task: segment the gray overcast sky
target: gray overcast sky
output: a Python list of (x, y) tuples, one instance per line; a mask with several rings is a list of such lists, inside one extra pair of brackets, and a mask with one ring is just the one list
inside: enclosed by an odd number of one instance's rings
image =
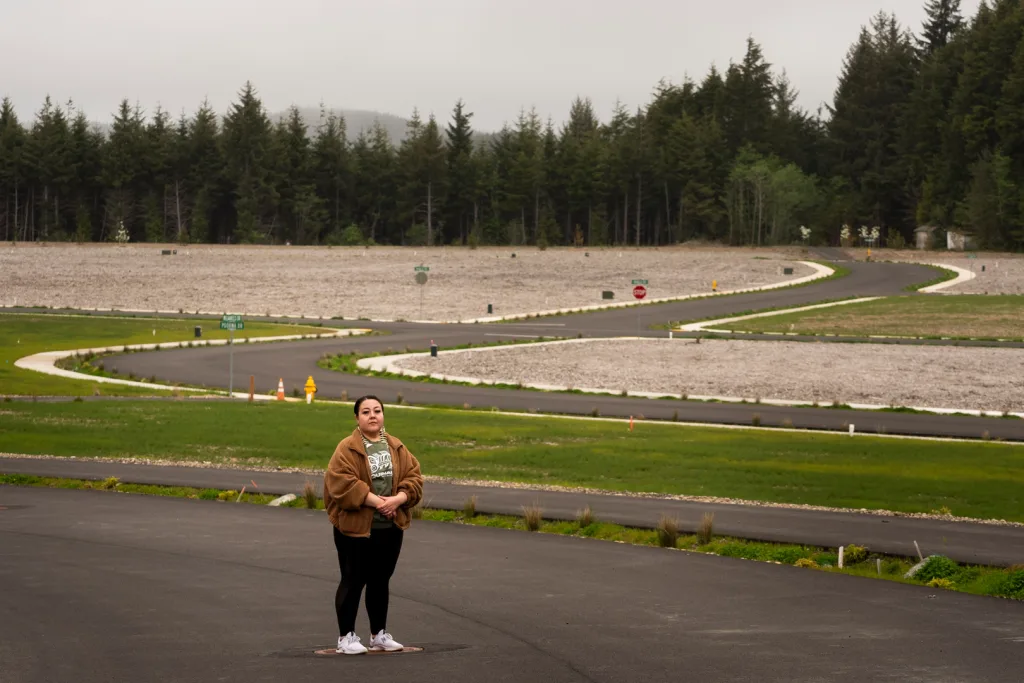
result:
[[(742, 57), (748, 35), (758, 40), (777, 73), (785, 68), (805, 108), (813, 110), (832, 97), (843, 57), (860, 30), (878, 10), (895, 12), (903, 25), (919, 30), (925, 0), (727, 0), (721, 3), (704, 0), (429, 0), (0, 0), (0, 95), (10, 95), (23, 119), (29, 118), (48, 93), (60, 103), (72, 98), (93, 120), (106, 121), (124, 96), (150, 110), (159, 102), (176, 116), (183, 108), (191, 113), (205, 96), (222, 114), (246, 79), (253, 81), (270, 112), (293, 104), (379, 110), (408, 117), (414, 106), (445, 121), (459, 96), (465, 100), (479, 130), (493, 130), (514, 119), (520, 108), (535, 106), (542, 117), (562, 122), (575, 95), (589, 96), (605, 121), (617, 98), (632, 108), (647, 102), (659, 78), (679, 83), (686, 74), (699, 81), (713, 62), (723, 70)], [(963, 0), (964, 15), (973, 16), (980, 0)]]

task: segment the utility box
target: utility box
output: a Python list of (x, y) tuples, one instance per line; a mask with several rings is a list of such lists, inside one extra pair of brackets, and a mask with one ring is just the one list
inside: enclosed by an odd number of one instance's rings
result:
[(200, 326), (195, 326), (194, 330), (194, 334), (195, 338), (201, 338), (202, 336), (202, 327)]
[(602, 299), (605, 300), (610, 300), (614, 299), (614, 292), (612, 291), (603, 291), (602, 294)]

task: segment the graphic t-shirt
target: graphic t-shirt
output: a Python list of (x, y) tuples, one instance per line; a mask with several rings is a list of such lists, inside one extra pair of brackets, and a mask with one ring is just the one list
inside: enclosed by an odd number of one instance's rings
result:
[[(368, 457), (373, 491), (377, 495), (383, 497), (392, 495), (393, 477), (393, 469), (391, 453), (382, 429), (380, 441), (376, 442), (370, 441), (363, 435), (363, 442)], [(393, 525), (393, 521), (375, 510), (373, 517), (373, 528), (387, 528)]]

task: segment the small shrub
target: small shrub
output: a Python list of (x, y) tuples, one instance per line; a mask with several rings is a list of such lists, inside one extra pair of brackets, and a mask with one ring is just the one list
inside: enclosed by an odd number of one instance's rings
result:
[(529, 506), (523, 506), (523, 514), (525, 525), (529, 531), (536, 531), (540, 528), (542, 520), (542, 508), (536, 503)]
[(760, 426), (761, 424), (761, 417), (760, 413), (754, 413), (752, 417), (752, 425), (756, 427)]
[(116, 489), (120, 482), (117, 477), (108, 477), (100, 484), (100, 488), (104, 490), (112, 490)]
[(813, 559), (807, 558), (799, 558), (794, 564), (794, 566), (802, 568), (818, 568), (819, 566)]
[(704, 513), (701, 523), (697, 531), (698, 545), (708, 545), (713, 539), (713, 529), (714, 513)]
[(860, 563), (867, 559), (868, 555), (867, 549), (863, 547), (852, 544), (844, 548), (844, 565), (852, 565)]
[(316, 489), (312, 483), (307, 481), (304, 486), (302, 497), (305, 504), (308, 509), (317, 509), (318, 505), (317, 505), (319, 497)]
[(912, 577), (919, 582), (926, 583), (936, 578), (945, 579), (950, 579), (960, 571), (960, 567), (956, 562), (945, 556), (938, 555), (929, 558), (924, 566)]
[(297, 398), (301, 397), (301, 393), (298, 387), (293, 387), (292, 392), (292, 397)]
[(994, 587), (992, 593), (1020, 600), (1024, 600), (1024, 569), (1015, 569), (1011, 567), (1007, 574)]
[(934, 578), (927, 583), (927, 586), (935, 588), (946, 589), (953, 589), (955, 585), (954, 582), (949, 579), (943, 578)]
[(223, 491), (218, 494), (217, 500), (222, 501), (233, 501), (238, 498), (239, 492), (235, 490), (229, 490), (227, 491)]
[(424, 511), (422, 503), (418, 503), (410, 509), (410, 514), (413, 519), (423, 519)]
[(782, 426), (785, 428), (793, 428), (793, 423), (791, 419), (789, 418), (785, 418), (782, 422)]
[(657, 529), (658, 544), (662, 547), (676, 547), (679, 536), (679, 519), (662, 514)]
[(73, 400), (73, 402), (77, 403), (81, 403), (85, 401), (84, 400), (81, 396), (76, 396)]
[(347, 390), (343, 390), (341, 393), (341, 400), (344, 401), (348, 401), (348, 394)]
[(576, 520), (580, 528), (584, 528), (589, 526), (594, 523), (595, 519), (591, 506), (588, 504), (577, 512)]
[(404, 397), (402, 393), (398, 392), (396, 396), (396, 404), (401, 405), (402, 405), (404, 401)]
[(678, 422), (679, 420), (679, 414), (678, 410), (675, 410), (673, 414), (672, 421), (674, 422)]
[(595, 418), (600, 416), (600, 412), (598, 408), (594, 407), (591, 412), (592, 417), (596, 417)]
[(472, 495), (465, 501), (463, 509), (463, 516), (467, 519), (472, 519), (477, 515), (476, 508), (478, 499), (476, 495)]
[(218, 499), (219, 493), (216, 489), (203, 489), (198, 495), (199, 500), (214, 500)]

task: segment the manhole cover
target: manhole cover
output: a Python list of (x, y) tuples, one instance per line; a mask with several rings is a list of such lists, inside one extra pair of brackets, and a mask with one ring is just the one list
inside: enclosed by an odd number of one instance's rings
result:
[[(369, 655), (391, 655), (422, 652), (424, 648), (418, 647), (406, 647), (398, 651), (389, 652), (381, 650), (378, 651), (370, 650), (364, 654)], [(336, 656), (340, 657), (347, 656), (337, 653), (336, 648), (331, 648), (315, 650), (314, 654), (321, 656)]]

